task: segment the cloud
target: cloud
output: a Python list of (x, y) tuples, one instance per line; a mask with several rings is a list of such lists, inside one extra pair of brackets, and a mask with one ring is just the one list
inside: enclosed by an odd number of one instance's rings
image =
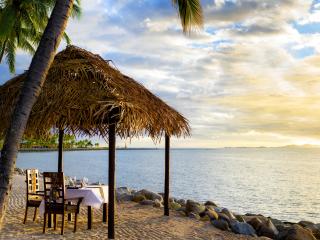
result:
[[(188, 118), (192, 129), (192, 137), (184, 140), (172, 140), (175, 147), (257, 146), (263, 145), (272, 146), (300, 143), (319, 142), (320, 138), (317, 123), (320, 86), (318, 82), (319, 68), (320, 37), (318, 33), (307, 28), (309, 24), (316, 22), (319, 6), (307, 0), (204, 0), (205, 26), (203, 31), (188, 37), (182, 34), (180, 23), (177, 14), (170, 1), (155, 0), (151, 1), (122, 1), (83, 0), (83, 16), (80, 21), (70, 20), (67, 30), (74, 44), (101, 55), (106, 59), (111, 59), (120, 70), (143, 84)], [(18, 69), (21, 73), (28, 65), (30, 60), (19, 53)], [(140, 139), (136, 143), (133, 139), (131, 146), (152, 146), (150, 139)], [(0, 80), (8, 79), (9, 75), (5, 73)], [(0, 70), (4, 70), (4, 65), (0, 65)], [(65, 44), (61, 44), (60, 49), (64, 48)], [(120, 145), (125, 143), (119, 140)]]

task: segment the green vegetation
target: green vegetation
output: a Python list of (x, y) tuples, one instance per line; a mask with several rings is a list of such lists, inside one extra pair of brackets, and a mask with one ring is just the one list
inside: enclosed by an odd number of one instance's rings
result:
[[(17, 1), (13, 0), (4, 0), (0, 2), (0, 64), (4, 58), (5, 58), (11, 72), (15, 72), (15, 61), (16, 51), (20, 49), (33, 55), (39, 43), (44, 30), (47, 25), (50, 13), (51, 13), (56, 1), (52, 0), (41, 1), (37, 0), (21, 0)], [(80, 0), (77, 0), (73, 6), (72, 13), (72, 17), (79, 17), (81, 13)], [(70, 40), (66, 33), (64, 33), (64, 38), (69, 45)]]
[[(39, 148), (43, 148), (54, 149), (58, 147), (58, 134), (55, 134), (47, 138), (42, 139), (36, 138), (24, 138), (21, 143), (20, 148), (24, 149)], [(99, 147), (99, 143), (91, 143), (93, 142), (87, 139), (81, 140), (76, 140), (75, 136), (66, 134), (65, 136), (64, 134), (64, 147), (65, 149), (78, 148), (88, 148)], [(3, 141), (1, 139), (0, 143), (0, 147)]]

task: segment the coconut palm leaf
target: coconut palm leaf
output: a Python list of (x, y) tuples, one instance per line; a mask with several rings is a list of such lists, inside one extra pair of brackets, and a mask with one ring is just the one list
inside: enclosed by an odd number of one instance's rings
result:
[(203, 13), (201, 5), (200, 0), (172, 0), (172, 2), (175, 8), (177, 8), (184, 34), (185, 33), (190, 33), (192, 30), (202, 28), (203, 24)]
[(8, 40), (6, 44), (5, 53), (6, 57), (6, 61), (9, 67), (9, 70), (12, 72), (14, 72), (15, 68), (15, 56), (16, 46), (14, 42), (9, 40)]
[[(20, 1), (12, 0), (4, 0), (0, 2), (0, 45), (1, 43), (0, 52), (0, 64), (3, 59), (1, 58), (4, 56), (11, 72), (15, 71), (14, 63), (16, 51), (17, 49), (21, 49), (33, 54), (40, 41), (43, 32), (47, 24), (51, 12), (56, 2), (55, 0), (18, 0)], [(80, 0), (76, 0), (72, 12), (72, 16), (79, 18), (81, 14)], [(68, 35), (64, 34), (63, 36), (68, 45), (72, 42), (71, 41)], [(2, 46), (6, 44), (6, 48)], [(2, 50), (4, 50), (3, 54), (1, 54)], [(10, 41), (10, 47), (8, 45)], [(7, 42), (7, 44), (3, 43)]]

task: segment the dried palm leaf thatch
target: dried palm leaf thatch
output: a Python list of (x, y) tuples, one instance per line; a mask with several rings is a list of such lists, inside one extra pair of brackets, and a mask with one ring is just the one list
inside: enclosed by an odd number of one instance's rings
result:
[[(26, 135), (31, 136), (47, 136), (54, 129), (64, 129), (68, 133), (83, 135), (98, 135), (106, 137), (108, 133), (108, 125), (117, 122), (116, 130), (118, 135), (123, 138), (146, 135), (158, 140), (163, 134), (173, 135), (178, 137), (189, 135), (190, 129), (186, 119), (139, 83), (114, 68), (106, 61), (99, 56), (74, 46), (69, 46), (64, 50), (57, 54), (47, 76), (46, 80), (39, 97), (32, 110), (27, 126)], [(9, 123), (15, 105), (18, 99), (19, 94), (27, 73), (24, 73), (12, 79), (0, 87), (0, 136), (4, 135)]]

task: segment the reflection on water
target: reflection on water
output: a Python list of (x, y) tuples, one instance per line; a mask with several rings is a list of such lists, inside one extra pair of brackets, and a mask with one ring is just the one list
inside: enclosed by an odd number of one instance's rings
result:
[[(302, 219), (320, 222), (319, 214), (320, 210), (320, 175), (320, 149), (294, 149), (244, 148), (214, 149), (171, 150), (171, 188), (172, 196), (203, 201), (212, 200), (238, 213), (259, 213), (285, 220), (298, 221)], [(117, 155), (117, 186), (127, 186), (137, 189), (145, 188), (155, 191), (163, 192), (164, 172), (164, 150), (118, 150)], [(77, 178), (88, 177), (91, 182), (101, 181), (107, 183), (108, 171), (108, 156), (107, 151), (76, 151), (72, 152), (65, 152), (64, 157), (65, 161), (64, 165), (65, 173), (70, 176), (76, 176)], [(34, 152), (32, 153), (20, 153), (17, 162), (17, 166), (23, 168), (37, 167), (42, 171), (57, 171), (57, 152)]]

